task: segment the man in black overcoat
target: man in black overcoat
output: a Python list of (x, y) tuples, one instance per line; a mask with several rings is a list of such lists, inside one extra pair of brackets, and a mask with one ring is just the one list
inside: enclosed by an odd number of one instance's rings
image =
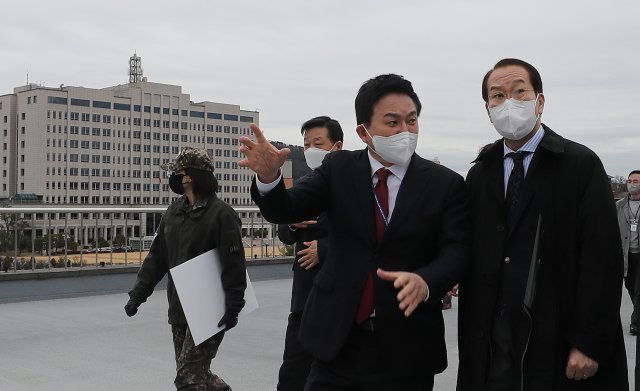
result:
[(616, 213), (609, 180), (599, 158), (588, 148), (564, 138), (540, 122), (545, 102), (540, 74), (532, 65), (518, 59), (503, 59), (483, 78), (482, 93), (490, 119), (502, 138), (482, 149), (466, 179), (471, 206), (472, 226), (472, 266), (460, 286), (458, 391), (537, 390), (628, 390), (626, 356), (619, 312), (622, 292), (623, 262)]

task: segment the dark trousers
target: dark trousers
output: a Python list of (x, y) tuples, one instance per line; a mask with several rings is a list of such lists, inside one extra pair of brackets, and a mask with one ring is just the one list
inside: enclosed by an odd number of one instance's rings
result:
[(298, 337), (302, 313), (294, 312), (289, 314), (285, 340), (285, 344), (283, 356), (283, 362), (280, 368), (277, 387), (277, 391), (303, 391), (314, 357), (302, 347)]
[(491, 358), (490, 367), (486, 391), (508, 391), (516, 389), (517, 360), (515, 352), (514, 341), (514, 336), (509, 316), (503, 311), (499, 311), (494, 318), (494, 323), (492, 328), (491, 343)]
[(631, 317), (631, 325), (640, 326), (638, 322), (640, 299), (640, 254), (636, 253), (628, 253), (627, 274), (624, 280), (625, 282), (625, 286), (630, 296), (633, 306), (633, 311)]
[(219, 333), (210, 338), (199, 345), (195, 346), (191, 333), (188, 327), (184, 326), (172, 325), (172, 329), (177, 373), (174, 384), (178, 391), (202, 391), (219, 390), (230, 391), (231, 389), (223, 380), (211, 372), (210, 367), (212, 359), (216, 356), (219, 346), (224, 336), (224, 332)]
[(304, 391), (387, 391), (391, 390), (414, 391), (433, 390), (434, 379), (433, 375), (402, 373), (391, 372), (384, 364), (385, 360), (382, 356), (382, 352), (376, 338), (375, 332), (354, 329), (348, 338), (343, 349), (335, 360), (327, 361), (314, 360)]

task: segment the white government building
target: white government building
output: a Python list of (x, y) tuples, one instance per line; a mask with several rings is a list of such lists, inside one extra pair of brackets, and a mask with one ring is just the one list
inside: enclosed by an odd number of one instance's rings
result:
[[(58, 88), (29, 84), (15, 88), (13, 93), (0, 96), (1, 157), (0, 202), (13, 205), (38, 204), (42, 206), (166, 206), (177, 196), (169, 190), (167, 174), (159, 168), (159, 164), (172, 160), (185, 146), (205, 148), (213, 158), (220, 187), (219, 196), (234, 207), (253, 206), (249, 192), (253, 172), (236, 165), (239, 158), (239, 136), (251, 135), (250, 123), (259, 123), (259, 112), (240, 109), (238, 105), (209, 102), (192, 102), (181, 86), (153, 83), (142, 77), (141, 58), (134, 54), (130, 59), (129, 83), (98, 89), (62, 85)], [(81, 229), (77, 214), (69, 214), (67, 231), (70, 239), (85, 245), (93, 241), (97, 225), (98, 237), (108, 239), (121, 234), (127, 237), (139, 237), (153, 234), (155, 215), (125, 223), (122, 213), (111, 216), (84, 214), (88, 220)], [(46, 233), (49, 222), (40, 214), (35, 223), (36, 238)], [(54, 233), (63, 232), (65, 221), (61, 213), (50, 221)], [(261, 219), (258, 214), (241, 213), (241, 217)], [(285, 170), (290, 178), (290, 161)]]

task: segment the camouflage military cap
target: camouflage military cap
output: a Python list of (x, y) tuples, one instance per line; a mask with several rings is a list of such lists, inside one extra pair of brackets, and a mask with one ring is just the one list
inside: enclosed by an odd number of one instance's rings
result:
[(213, 162), (206, 150), (188, 147), (183, 149), (173, 162), (163, 164), (160, 166), (162, 170), (173, 172), (178, 172), (186, 168), (194, 168), (214, 172), (214, 167)]

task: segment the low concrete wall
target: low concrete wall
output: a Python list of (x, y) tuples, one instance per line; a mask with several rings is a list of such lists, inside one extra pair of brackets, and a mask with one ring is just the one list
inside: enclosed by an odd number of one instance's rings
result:
[[(38, 300), (56, 299), (91, 295), (121, 293), (127, 292), (132, 288), (135, 281), (139, 266), (116, 266), (108, 267), (90, 267), (62, 269), (53, 269), (49, 271), (25, 271), (0, 273), (0, 303), (5, 303)], [(280, 258), (258, 259), (247, 262), (250, 278), (254, 281), (287, 278), (292, 277), (291, 268), (293, 257)], [(156, 289), (166, 289), (166, 277), (157, 285)]]

